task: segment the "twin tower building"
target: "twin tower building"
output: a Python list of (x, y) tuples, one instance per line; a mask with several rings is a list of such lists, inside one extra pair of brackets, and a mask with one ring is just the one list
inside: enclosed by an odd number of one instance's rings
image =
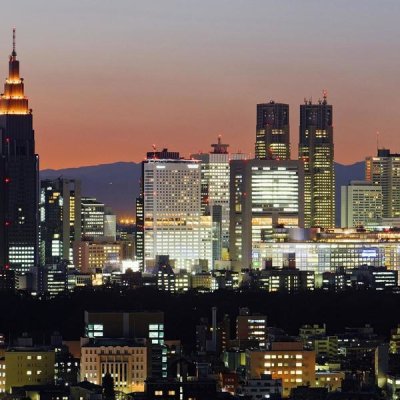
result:
[[(303, 203), (304, 216), (303, 226), (308, 227), (314, 227), (331, 228), (335, 226), (335, 187), (334, 162), (333, 124), (332, 105), (327, 104), (327, 94), (324, 90), (323, 99), (314, 104), (309, 100), (305, 100), (304, 104), (300, 105), (300, 117), (298, 158), (305, 169), (300, 173), (304, 177)], [(289, 116), (289, 104), (270, 102), (257, 105), (257, 119), (255, 153), (255, 159), (282, 161), (291, 159)]]

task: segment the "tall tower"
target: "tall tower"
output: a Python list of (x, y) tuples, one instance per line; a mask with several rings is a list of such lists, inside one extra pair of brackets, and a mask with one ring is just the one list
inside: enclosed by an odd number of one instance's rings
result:
[(4, 93), (0, 95), (0, 269), (5, 270), (11, 269), (17, 274), (21, 274), (38, 265), (38, 156), (35, 151), (34, 131), (32, 127), (32, 111), (28, 107), (28, 100), (24, 94), (24, 84), (19, 72), (19, 66), (15, 46), (15, 28), (13, 34), (13, 49), (9, 59), (9, 74), (4, 86)]
[(289, 118), (289, 104), (275, 103), (272, 99), (269, 103), (257, 104), (257, 120), (256, 133), (255, 158), (271, 160), (275, 159), (284, 160), (290, 160), (290, 141)]
[(319, 100), (317, 104), (313, 104), (311, 100), (305, 100), (305, 104), (300, 105), (299, 152), (299, 159), (303, 160), (304, 164), (305, 178), (305, 211), (305, 227), (316, 226), (327, 228), (335, 227), (335, 187), (334, 164), (334, 152), (332, 116), (332, 105), (328, 105), (327, 100), (327, 94), (325, 90), (323, 93), (323, 100)]

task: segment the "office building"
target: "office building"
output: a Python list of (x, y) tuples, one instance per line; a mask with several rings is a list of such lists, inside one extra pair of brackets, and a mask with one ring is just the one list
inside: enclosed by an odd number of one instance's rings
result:
[(94, 273), (97, 268), (103, 269), (108, 266), (111, 267), (120, 267), (123, 259), (123, 253), (124, 243), (122, 242), (94, 241), (96, 242), (88, 241), (76, 241), (73, 246), (73, 257), (74, 265), (79, 271), (87, 273)]
[(149, 376), (157, 378), (163, 378), (167, 376), (167, 349), (165, 345), (164, 328), (164, 314), (161, 312), (89, 312), (85, 311), (85, 336), (88, 338), (100, 338), (113, 339), (117, 338), (132, 339), (146, 339), (149, 352)]
[(94, 198), (86, 197), (82, 197), (81, 202), (81, 211), (82, 233), (82, 240), (94, 240), (98, 238), (104, 237), (105, 204), (98, 201)]
[(334, 164), (333, 122), (332, 105), (327, 104), (327, 96), (325, 90), (323, 99), (316, 104), (306, 100), (304, 105), (300, 105), (300, 128), (299, 151), (299, 159), (303, 161), (305, 178), (304, 189), (305, 194), (304, 205), (305, 227), (316, 227), (331, 228), (335, 226), (335, 187)]
[(24, 82), (20, 77), (19, 64), (15, 47), (15, 29), (13, 35), (13, 49), (9, 59), (9, 72), (4, 87), (4, 93), (0, 95), (0, 248), (0, 269), (5, 270), (11, 269), (17, 274), (23, 274), (33, 267), (38, 267), (38, 156), (35, 152), (35, 144), (34, 131), (32, 127), (32, 110), (28, 108), (28, 100), (24, 93)]
[(191, 158), (201, 161), (201, 202), (203, 215), (210, 215), (212, 218), (213, 240), (213, 260), (228, 259), (229, 239), (229, 204), (230, 194), (229, 190), (230, 170), (230, 160), (246, 159), (246, 155), (242, 153), (229, 153), (228, 150), (229, 145), (221, 143), (221, 136), (219, 136), (217, 143), (211, 145), (213, 149), (210, 153), (204, 153), (192, 154)]
[(382, 187), (378, 185), (373, 185), (372, 182), (366, 181), (351, 181), (349, 185), (343, 186), (341, 188), (341, 228), (366, 227), (372, 227), (377, 226), (381, 223), (383, 215), (383, 206)]
[(286, 266), (281, 269), (268, 267), (264, 270), (257, 271), (256, 279), (258, 280), (258, 287), (269, 292), (274, 292), (279, 291), (291, 293), (302, 291), (314, 290), (315, 286), (315, 277), (313, 271), (302, 271), (296, 268)]
[(304, 220), (303, 210), (304, 206), (304, 196), (303, 192), (304, 182), (303, 164), (298, 161), (242, 160), (231, 162), (230, 190), (232, 194), (230, 200), (230, 254), (236, 268), (264, 268), (261, 252), (267, 243), (273, 240), (273, 229), (278, 226), (293, 227), (303, 226)]
[(55, 353), (54, 349), (37, 347), (26, 347), (23, 346), (10, 348), (5, 351), (5, 362), (6, 378), (5, 389), (8, 393), (12, 387), (18, 387), (27, 385), (32, 386), (38, 385), (53, 384), (54, 380), (55, 371), (54, 367), (55, 363)]
[(273, 379), (281, 379), (282, 383), (282, 396), (287, 398), (290, 394), (292, 389), (299, 386), (313, 386), (315, 382), (315, 352), (304, 350), (302, 342), (271, 342), (271, 350), (256, 350), (250, 349), (246, 351), (246, 364), (247, 378), (254, 379), (260, 378), (264, 374), (271, 375)]
[(377, 267), (385, 267), (391, 270), (397, 270), (400, 263), (400, 255), (398, 251), (400, 236), (398, 231), (385, 231), (361, 232), (354, 229), (339, 229), (324, 231), (317, 229), (288, 229), (288, 236), (280, 241), (269, 242), (259, 249), (259, 257), (263, 263), (275, 268), (284, 268), (290, 258), (292, 264), (302, 271), (312, 271), (316, 274), (322, 274), (326, 272), (334, 272), (343, 267), (347, 269), (356, 268), (363, 265)]
[(94, 384), (102, 385), (102, 381), (105, 374), (109, 373), (114, 381), (114, 386), (115, 390), (125, 393), (140, 392), (144, 392), (144, 385), (148, 375), (148, 357), (146, 343), (137, 340), (116, 338), (112, 339), (100, 338), (93, 339), (83, 338), (81, 341), (81, 356), (80, 369), (81, 381), (86, 380)]
[(276, 160), (290, 160), (290, 141), (289, 118), (289, 104), (276, 103), (272, 100), (268, 103), (257, 104), (257, 118), (256, 133), (255, 158), (259, 159)]
[(190, 271), (194, 267), (199, 265), (205, 268), (212, 268), (212, 225), (211, 216), (202, 216), (201, 203), (201, 170), (199, 161), (181, 159), (174, 153), (164, 150), (160, 156), (173, 156), (177, 158), (147, 158), (142, 164), (142, 189), (144, 201), (144, 251), (146, 268), (155, 267), (157, 256), (168, 256), (172, 266), (179, 269), (186, 269)]
[(135, 255), (136, 259), (139, 263), (139, 267), (141, 271), (144, 271), (145, 260), (144, 253), (144, 201), (143, 196), (139, 196), (136, 200), (136, 219), (135, 242)]
[(281, 398), (282, 392), (282, 379), (273, 379), (271, 375), (261, 374), (260, 378), (249, 379), (241, 383), (237, 389), (236, 393), (241, 397), (243, 397), (247, 400), (270, 399), (277, 399)]
[(63, 260), (67, 260), (72, 263), (73, 256), (72, 251), (73, 242), (81, 240), (81, 186), (80, 181), (59, 178), (54, 180), (42, 180), (40, 187), (40, 200), (39, 204), (40, 220), (40, 259), (41, 265), (56, 264)]
[(260, 348), (266, 348), (267, 344), (267, 317), (264, 315), (260, 315), (256, 314), (254, 315), (250, 314), (250, 310), (247, 308), (240, 308), (239, 313), (236, 319), (236, 338), (240, 341), (252, 341), (257, 342)]
[(400, 217), (400, 154), (391, 154), (389, 149), (378, 149), (377, 157), (367, 157), (365, 162), (366, 166), (366, 172), (365, 176), (367, 181), (382, 188), (383, 216), (385, 218), (396, 218)]

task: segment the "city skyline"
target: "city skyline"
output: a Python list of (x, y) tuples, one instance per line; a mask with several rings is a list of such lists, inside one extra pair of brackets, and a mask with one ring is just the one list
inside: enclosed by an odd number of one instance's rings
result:
[[(298, 108), (304, 97), (322, 98), (322, 89), (328, 89), (328, 100), (335, 108), (335, 160), (348, 165), (376, 153), (377, 142), (376, 131), (380, 132), (379, 145), (398, 152), (395, 127), (400, 122), (396, 112), (400, 98), (394, 89), (400, 81), (397, 73), (400, 56), (392, 50), (398, 29), (394, 21), (400, 5), (393, 1), (386, 1), (384, 8), (369, 0), (360, 4), (340, 2), (325, 5), (322, 11), (315, 1), (302, 2), (301, 6), (287, 2), (258, 2), (258, 13), (241, 2), (219, 2), (212, 7), (210, 2), (195, 4), (176, 1), (171, 3), (118, 2), (118, 9), (107, 3), (77, 2), (54, 6), (50, 1), (21, 2), (5, 6), (5, 12), (13, 16), (10, 26), (3, 25), (0, 53), (5, 61), (10, 53), (10, 32), (14, 24), (17, 29), (17, 45), (34, 113), (38, 151), (41, 155), (41, 168), (63, 168), (122, 161), (141, 161), (153, 143), (160, 149), (167, 146), (179, 150), (183, 155), (206, 150), (217, 134), (222, 134), (232, 151), (254, 152), (256, 104), (272, 100), (289, 104), (291, 111), (291, 138), (292, 158), (296, 160), (299, 119)], [(35, 24), (36, 19), (45, 16), (49, 24)], [(371, 36), (371, 23), (376, 29)], [(6, 73), (4, 61), (2, 72)]]

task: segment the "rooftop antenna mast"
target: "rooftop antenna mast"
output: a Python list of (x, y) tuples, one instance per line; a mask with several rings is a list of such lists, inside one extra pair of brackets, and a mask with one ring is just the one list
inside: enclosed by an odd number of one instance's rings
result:
[(17, 29), (13, 28), (13, 50), (12, 55), (15, 56), (16, 56), (16, 30)]
[(376, 133), (376, 140), (377, 152), (379, 149), (379, 137), (380, 133), (378, 130)]

